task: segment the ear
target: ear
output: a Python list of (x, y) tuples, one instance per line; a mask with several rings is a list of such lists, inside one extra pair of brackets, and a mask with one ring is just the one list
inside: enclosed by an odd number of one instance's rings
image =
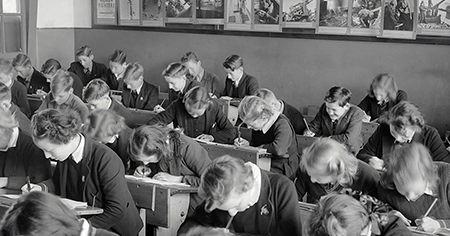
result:
[(73, 93), (73, 88), (70, 88), (69, 91), (69, 93)]
[(94, 55), (90, 55), (89, 57), (91, 61), (92, 60), (94, 59)]

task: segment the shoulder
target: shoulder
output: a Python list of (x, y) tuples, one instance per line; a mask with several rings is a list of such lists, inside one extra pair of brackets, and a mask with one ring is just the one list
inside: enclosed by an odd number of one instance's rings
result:
[(424, 125), (423, 129), (422, 127), (422, 132), (424, 136), (433, 135), (437, 135), (435, 134), (439, 135), (437, 129), (433, 127), (428, 125)]
[(350, 107), (349, 112), (354, 115), (359, 115), (363, 116), (364, 115), (364, 111), (359, 107), (355, 105), (352, 104)]
[[(95, 141), (92, 138), (85, 136), (85, 151), (84, 156), (88, 156), (96, 162), (105, 162), (113, 164), (121, 165), (122, 164), (119, 157), (117, 155), (114, 151), (105, 145)], [(113, 157), (118, 157), (116, 158)]]
[(93, 64), (94, 65), (98, 68), (106, 71), (108, 69), (105, 64), (99, 62), (93, 61), (92, 60)]
[(72, 68), (81, 68), (82, 66), (80, 62), (79, 61), (75, 61), (71, 63), (70, 66)]
[(47, 80), (45, 76), (40, 72), (34, 68), (33, 67), (33, 72), (32, 77), (37, 77), (42, 80), (46, 82), (47, 82)]
[(437, 168), (438, 175), (440, 180), (443, 181), (448, 182), (446, 183), (450, 182), (450, 163), (442, 162), (433, 162), (436, 164)]
[(291, 189), (292, 187), (292, 191), (295, 191), (295, 188), (293, 182), (287, 177), (283, 175), (276, 173), (270, 172), (265, 170), (261, 170), (261, 175), (263, 180), (265, 175), (266, 177), (267, 175), (271, 188), (280, 189)]
[(408, 95), (407, 94), (404, 90), (398, 90), (397, 93), (397, 98), (402, 98)]
[(158, 90), (158, 88), (154, 85), (144, 80), (144, 84), (143, 86), (145, 90), (153, 91), (154, 90)]
[(15, 91), (16, 90), (21, 92), (24, 91), (26, 95), (27, 91), (27, 88), (21, 83), (15, 80), (13, 80), (13, 85), (12, 83), (11, 91)]
[(358, 159), (358, 167), (357, 165), (358, 171), (357, 170), (358, 176), (366, 176), (371, 175), (378, 178), (376, 179), (379, 179), (379, 176), (378, 171), (377, 171), (368, 164), (365, 162)]
[(249, 82), (247, 83), (253, 83), (257, 82), (257, 79), (255, 77), (244, 72), (244, 74), (243, 78), (247, 81)]
[(211, 79), (212, 81), (220, 79), (219, 78), (216, 74), (209, 71), (205, 69), (205, 78)]

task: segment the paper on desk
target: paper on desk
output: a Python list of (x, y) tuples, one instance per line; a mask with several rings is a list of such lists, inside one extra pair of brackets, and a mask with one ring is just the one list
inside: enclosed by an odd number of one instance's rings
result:
[(190, 187), (190, 185), (183, 183), (178, 183), (168, 182), (157, 180), (151, 178), (145, 177), (145, 178), (133, 176), (134, 175), (125, 175), (125, 178), (128, 179), (137, 181), (146, 183), (150, 183), (162, 185), (169, 186), (175, 186)]
[(17, 199), (21, 197), (23, 195), (19, 194), (3, 194), (5, 195), (1, 195), (1, 196), (11, 199)]
[(79, 208), (84, 207), (88, 207), (87, 202), (82, 202), (69, 199), (65, 198), (60, 198), (60, 199), (65, 205), (71, 209)]

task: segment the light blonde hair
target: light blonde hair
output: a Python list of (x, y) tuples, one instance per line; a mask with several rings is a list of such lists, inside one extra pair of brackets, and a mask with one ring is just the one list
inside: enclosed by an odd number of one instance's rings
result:
[(327, 173), (331, 176), (335, 176), (338, 183), (343, 186), (348, 186), (352, 184), (357, 172), (358, 168), (358, 159), (354, 156), (348, 152), (347, 148), (342, 144), (332, 139), (326, 138), (321, 138), (313, 143), (311, 146), (304, 149), (300, 165), (301, 170), (305, 171), (308, 169), (314, 168), (319, 162), (326, 162), (327, 168)]
[(397, 96), (398, 88), (394, 78), (390, 75), (385, 73), (386, 74), (380, 74), (375, 77), (372, 82), (368, 91), (370, 97), (375, 97), (374, 92), (374, 90), (381, 90), (386, 92), (388, 97), (391, 101), (395, 101)]
[(240, 119), (245, 123), (254, 121), (263, 117), (265, 117), (269, 118), (274, 115), (274, 112), (271, 106), (267, 103), (261, 98), (256, 96), (247, 96), (245, 97), (244, 97), (239, 105), (238, 110), (238, 114)]
[(136, 62), (132, 64), (128, 65), (124, 73), (123, 78), (124, 81), (135, 81), (139, 79), (144, 73), (144, 71), (143, 66)]
[(168, 77), (172, 77), (177, 78), (182, 77), (187, 75), (189, 71), (182, 63), (178, 62), (174, 62), (172, 63), (171, 63), (166, 67), (162, 73), (162, 76)]
[(256, 96), (261, 98), (266, 102), (270, 104), (271, 103), (277, 101), (277, 99), (275, 95), (271, 90), (265, 88), (261, 88), (257, 90)]
[(125, 122), (123, 117), (118, 115), (115, 113), (108, 110), (99, 109), (91, 112), (87, 117), (84, 126), (83, 126), (85, 134), (91, 136), (95, 140), (100, 141), (118, 134), (126, 128)]

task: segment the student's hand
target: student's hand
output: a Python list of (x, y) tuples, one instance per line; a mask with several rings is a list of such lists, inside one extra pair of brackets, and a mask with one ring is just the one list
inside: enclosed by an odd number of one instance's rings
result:
[(425, 218), (415, 220), (416, 225), (418, 225), (418, 229), (422, 230), (426, 232), (433, 232), (441, 227), (438, 221), (429, 217), (425, 217)]
[(315, 136), (315, 132), (314, 134), (313, 132), (309, 130), (305, 130), (304, 135), (303, 133), (304, 136), (313, 137)]
[(197, 137), (195, 138), (197, 139), (209, 142), (213, 142), (214, 141), (214, 137), (211, 135), (206, 134), (202, 134)]
[(139, 177), (148, 177), (151, 173), (151, 169), (149, 167), (142, 165), (140, 166), (138, 166), (135, 170), (134, 174), (132, 175)]
[(237, 146), (250, 146), (249, 140), (248, 142), (246, 139), (240, 138), (236, 138), (234, 141), (234, 145)]
[(362, 121), (365, 122), (370, 122), (371, 120), (371, 116), (370, 116), (366, 114), (365, 114)]
[(209, 93), (210, 98), (215, 99), (217, 99), (217, 96), (212, 93)]
[(154, 179), (167, 182), (176, 183), (181, 183), (183, 178), (182, 176), (176, 176), (163, 172), (159, 172), (153, 176), (153, 180)]
[(160, 105), (156, 105), (153, 110), (153, 111), (157, 113), (160, 113), (166, 110)]
[(234, 98), (227, 96), (223, 96), (221, 97), (220, 98), (220, 99), (225, 100), (231, 100)]
[(28, 185), (26, 184), (21, 187), (21, 190), (23, 194), (26, 193), (34, 191), (43, 191), (42, 186), (35, 184), (30, 183), (30, 191), (28, 191)]
[(411, 220), (407, 219), (402, 213), (396, 210), (393, 210), (389, 212), (388, 215), (395, 216), (397, 217), (404, 222), (406, 226), (410, 226), (411, 222)]
[(369, 161), (369, 165), (373, 167), (374, 169), (379, 170), (383, 170), (384, 161), (381, 159), (375, 156), (372, 156)]

